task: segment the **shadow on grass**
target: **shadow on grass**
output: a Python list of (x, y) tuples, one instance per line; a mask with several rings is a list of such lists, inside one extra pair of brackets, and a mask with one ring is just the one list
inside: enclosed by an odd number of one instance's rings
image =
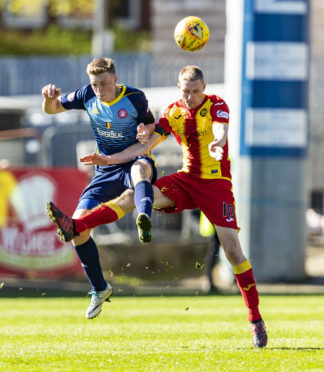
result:
[(63, 297), (67, 298), (74, 297), (86, 297), (88, 292), (69, 291), (38, 288), (30, 289), (32, 288), (26, 288), (20, 287), (22, 288), (12, 288), (2, 289), (0, 292), (0, 299), (3, 298), (42, 298), (40, 297), (49, 298), (56, 298)]
[(275, 350), (282, 351), (303, 351), (307, 352), (318, 351), (323, 351), (324, 349), (324, 348), (318, 347), (269, 347), (269, 346), (262, 348), (255, 348), (251, 346), (252, 347), (244, 347), (236, 348), (235, 350), (247, 351), (248, 350), (268, 351), (277, 351)]
[(270, 350), (285, 350), (302, 351), (320, 351), (324, 350), (324, 348), (316, 347), (266, 347), (265, 350), (267, 349)]
[[(41, 286), (37, 288), (25, 288), (22, 283), (22, 287), (10, 287), (0, 289), (0, 298), (21, 298), (19, 297), (32, 298), (49, 297), (53, 298), (64, 297), (86, 297), (89, 290), (91, 290), (90, 286), (81, 290), (67, 290), (56, 288), (57, 289), (43, 287)], [(160, 288), (155, 291), (150, 291), (149, 293), (145, 293), (145, 291), (138, 292), (136, 288), (132, 289), (122, 289), (117, 285), (113, 285), (114, 291), (114, 297), (170, 297), (232, 297), (241, 296), (241, 293), (232, 293), (220, 292), (206, 293), (199, 291), (195, 291), (183, 293), (180, 289), (171, 292)], [(294, 297), (299, 296), (304, 297), (316, 295), (320, 297), (324, 296), (324, 292), (313, 292), (311, 293), (263, 293), (261, 297), (278, 297), (282, 296), (287, 297)]]

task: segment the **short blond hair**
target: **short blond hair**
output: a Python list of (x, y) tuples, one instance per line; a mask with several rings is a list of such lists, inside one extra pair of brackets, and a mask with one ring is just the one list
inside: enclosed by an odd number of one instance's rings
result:
[(96, 58), (91, 61), (87, 66), (87, 70), (86, 70), (88, 75), (92, 74), (93, 75), (98, 75), (106, 72), (110, 73), (114, 75), (116, 74), (113, 60), (110, 58), (103, 57), (101, 58)]
[(202, 70), (197, 66), (191, 65), (189, 65), (182, 68), (179, 74), (179, 80), (181, 79), (190, 81), (201, 80), (203, 84), (204, 82), (204, 78)]

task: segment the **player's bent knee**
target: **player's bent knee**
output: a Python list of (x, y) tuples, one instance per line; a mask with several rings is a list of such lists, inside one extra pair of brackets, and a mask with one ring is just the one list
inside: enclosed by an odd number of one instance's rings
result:
[(138, 182), (143, 181), (148, 181), (150, 182), (152, 174), (152, 170), (151, 165), (147, 163), (148, 162), (141, 160), (137, 160), (132, 167), (131, 172), (131, 176), (133, 185), (135, 186)]

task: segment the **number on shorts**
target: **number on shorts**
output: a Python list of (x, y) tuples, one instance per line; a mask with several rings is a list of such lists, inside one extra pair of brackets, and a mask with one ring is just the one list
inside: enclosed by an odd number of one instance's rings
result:
[(234, 220), (235, 214), (235, 210), (233, 205), (232, 204), (228, 204), (224, 202), (223, 203), (223, 217), (228, 218), (233, 218)]

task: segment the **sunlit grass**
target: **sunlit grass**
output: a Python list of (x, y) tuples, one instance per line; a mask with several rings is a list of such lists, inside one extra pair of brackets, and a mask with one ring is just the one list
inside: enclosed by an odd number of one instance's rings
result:
[(85, 319), (84, 314), (89, 302), (88, 298), (48, 298), (44, 296), (38, 299), (26, 298), (9, 299), (0, 297), (0, 371), (180, 371), (320, 371), (324, 369), (324, 296), (271, 296), (262, 298), (261, 309), (267, 326), (269, 341), (267, 348), (260, 350), (253, 349), (246, 311), (241, 296), (147, 297), (113, 297), (112, 303), (105, 303), (101, 315), (93, 320)]

